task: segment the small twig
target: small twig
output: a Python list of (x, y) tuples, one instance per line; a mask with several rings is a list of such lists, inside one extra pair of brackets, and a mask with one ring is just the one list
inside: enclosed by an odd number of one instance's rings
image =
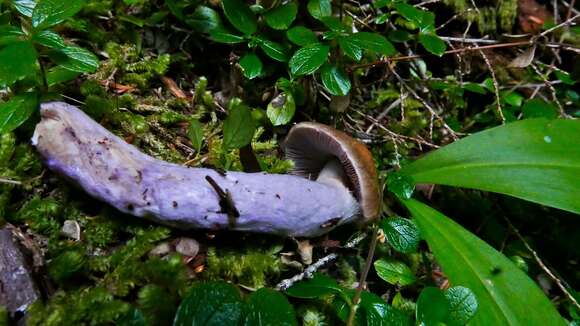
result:
[(556, 93), (556, 91), (554, 87), (544, 74), (543, 75), (535, 63), (533, 63), (530, 65), (532, 68), (538, 75), (542, 80), (551, 93), (552, 101), (555, 102), (558, 107), (560, 114), (561, 117), (568, 117), (568, 115), (566, 114), (562, 105), (558, 99)]
[(529, 244), (519, 231), (511, 222), (506, 216), (503, 216), (506, 221), (515, 234), (524, 245), (528, 251), (532, 254), (536, 262), (540, 267), (557, 285), (565, 295), (574, 305), (578, 309), (580, 309), (580, 305), (573, 295), (568, 291), (566, 287), (563, 283), (544, 263), (535, 250), (533, 250)]
[(222, 212), (227, 214), (230, 224), (235, 223), (235, 220), (241, 215), (235, 206), (232, 196), (229, 190), (227, 189), (224, 191), (217, 183), (213, 178), (208, 175), (205, 176), (206, 181), (210, 184), (217, 194), (219, 199), (219, 204)]
[(480, 53), (486, 64), (490, 72), (494, 87), (494, 91), (496, 99), (496, 109), (500, 117), (502, 124), (505, 124), (506, 120), (501, 107), (499, 91), (499, 84), (496, 77), (495, 72), (492, 67), (491, 63), (485, 54), (484, 51), (480, 50)]
[[(288, 279), (283, 280), (277, 284), (276, 289), (280, 291), (284, 291), (290, 287), (297, 282), (301, 281), (305, 278), (312, 278), (314, 273), (322, 267), (338, 258), (338, 253), (332, 253), (323, 257), (314, 263), (305, 268), (303, 272), (292, 277)], [(362, 233), (350, 241), (345, 244), (344, 248), (352, 248), (359, 244), (363, 240), (367, 237), (367, 233)]]
[(580, 14), (576, 14), (575, 16), (570, 18), (559, 24), (539, 34), (539, 36), (544, 36), (550, 33), (555, 30), (568, 25), (572, 24), (574, 20), (575, 20), (580, 17)]
[[(388, 113), (402, 102), (407, 96), (405, 93), (404, 95), (403, 95), (393, 102), (386, 108), (377, 116), (376, 120), (380, 122)], [(367, 128), (366, 133), (370, 133), (375, 126), (376, 126), (377, 122), (374, 122)]]
[(363, 290), (365, 282), (371, 267), (377, 242), (379, 228), (375, 224), (373, 231), (370, 245), (365, 265), (360, 277), (358, 286), (354, 295), (350, 309), (349, 318), (348, 316), (347, 326), (353, 326), (354, 319), (359, 301)]
[(22, 185), (22, 182), (20, 181), (8, 179), (2, 178), (0, 178), (0, 183), (9, 184), (18, 185)]

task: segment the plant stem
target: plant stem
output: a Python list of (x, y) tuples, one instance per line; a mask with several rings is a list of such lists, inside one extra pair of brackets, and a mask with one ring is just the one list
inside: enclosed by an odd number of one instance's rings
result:
[(354, 319), (356, 312), (368, 273), (373, 260), (375, 249), (377, 244), (378, 232), (378, 226), (374, 225), (373, 227), (373, 231), (370, 245), (365, 265), (360, 277), (358, 286), (352, 301), (352, 305), (350, 307), (350, 311), (349, 316), (347, 322), (347, 326), (352, 326), (354, 322)]

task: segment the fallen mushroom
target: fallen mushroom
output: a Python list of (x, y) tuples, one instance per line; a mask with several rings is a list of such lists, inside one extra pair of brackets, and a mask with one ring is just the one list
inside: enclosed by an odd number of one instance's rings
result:
[(380, 202), (375, 168), (367, 148), (343, 133), (321, 124), (299, 124), (290, 132), (285, 144), (289, 157), (295, 160), (298, 174), (306, 174), (311, 180), (296, 175), (232, 172), (222, 173), (208, 168), (190, 168), (162, 161), (141, 153), (138, 149), (114, 135), (77, 108), (61, 101), (41, 104), (41, 121), (36, 127), (32, 141), (48, 167), (75, 182), (91, 195), (126, 213), (155, 220), (163, 224), (184, 228), (225, 229), (302, 237), (317, 236), (347, 222), (373, 219), (378, 215)]

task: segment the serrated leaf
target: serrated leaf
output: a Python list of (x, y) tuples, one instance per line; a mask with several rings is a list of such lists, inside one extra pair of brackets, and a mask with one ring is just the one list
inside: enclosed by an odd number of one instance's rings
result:
[(196, 7), (195, 11), (186, 19), (187, 24), (197, 31), (204, 33), (209, 33), (214, 30), (222, 26), (221, 18), (217, 12), (211, 8), (201, 5)]
[(286, 47), (278, 43), (261, 38), (259, 38), (259, 45), (266, 55), (275, 60), (281, 62), (287, 62), (290, 57), (290, 53)]
[(267, 116), (274, 126), (283, 125), (289, 123), (292, 119), (294, 115), (296, 106), (295, 101), (291, 93), (281, 93), (273, 99), (268, 105), (267, 110)]
[(39, 0), (34, 8), (31, 19), (32, 25), (35, 29), (43, 29), (57, 24), (75, 15), (79, 11), (80, 11), (85, 4), (85, 0), (69, 0), (65, 1), (61, 0)]
[(195, 285), (189, 292), (182, 302), (177, 310), (173, 324), (175, 326), (204, 325), (236, 325), (240, 321), (242, 312), (243, 306), (238, 290), (233, 286), (224, 282), (211, 282)]
[(5, 86), (9, 86), (15, 82), (33, 74), (36, 72), (37, 54), (31, 43), (24, 41), (19, 41), (21, 42), (12, 43), (4, 47), (0, 51), (0, 77), (0, 87)]
[(321, 66), (326, 62), (330, 50), (329, 46), (321, 44), (311, 44), (296, 51), (296, 52), (292, 57), (289, 62), (290, 69), (293, 75), (305, 75), (310, 74), (314, 72)]
[(262, 72), (262, 63), (260, 59), (256, 55), (252, 53), (248, 53), (241, 58), (239, 62), (243, 73), (246, 78), (251, 79), (259, 76)]
[(63, 48), (66, 46), (64, 40), (56, 33), (52, 31), (48, 30), (43, 30), (37, 33), (32, 36), (32, 40), (42, 45), (50, 48), (57, 49)]
[(289, 3), (279, 6), (267, 12), (264, 16), (267, 24), (274, 29), (280, 30), (284, 30), (289, 28), (296, 17), (298, 9), (297, 5), (293, 2), (289, 2)]
[(273, 325), (290, 326), (297, 325), (294, 309), (283, 294), (274, 290), (265, 288), (262, 288), (251, 294), (247, 299), (244, 316), (241, 325), (253, 326), (254, 325)]
[(396, 54), (396, 50), (392, 44), (383, 36), (377, 33), (363, 32), (359, 32), (347, 37), (351, 43), (355, 44), (360, 48), (366, 50), (370, 50), (387, 56)]
[(477, 133), (435, 151), (403, 168), (400, 172), (411, 176), (416, 183), (441, 184), (496, 192), (573, 212), (580, 213), (580, 202), (577, 195), (580, 191), (580, 146), (578, 146), (578, 135), (580, 135), (580, 120), (570, 120), (527, 119)]
[(46, 77), (48, 86), (54, 86), (54, 85), (74, 79), (80, 75), (80, 72), (74, 71), (69, 70), (59, 66), (57, 66), (52, 68), (47, 72)]
[(416, 282), (416, 278), (410, 268), (402, 262), (393, 260), (380, 259), (374, 262), (375, 269), (379, 277), (384, 280), (390, 284), (402, 286), (410, 285)]
[(222, 0), (222, 5), (225, 15), (232, 25), (237, 29), (243, 33), (247, 35), (253, 34), (257, 29), (257, 20), (254, 13), (252, 11), (242, 0)]
[(225, 28), (221, 26), (218, 27), (210, 31), (210, 39), (214, 41), (219, 43), (234, 44), (244, 42), (244, 37), (239, 35), (233, 34), (232, 32)]
[(287, 36), (290, 41), (295, 44), (300, 46), (304, 46), (315, 43), (319, 43), (317, 37), (313, 31), (305, 27), (301, 26), (297, 26), (292, 28), (287, 31)]
[(317, 19), (324, 17), (330, 16), (332, 13), (332, 8), (331, 1), (329, 0), (309, 0), (307, 5), (307, 9), (311, 16)]
[(446, 322), (447, 325), (466, 325), (469, 320), (474, 316), (477, 310), (478, 306), (477, 300), (473, 292), (468, 288), (461, 286), (456, 286), (451, 288), (450, 288), (445, 292), (445, 296), (449, 304), (449, 316)]
[(3, 134), (12, 131), (17, 128), (27, 120), (38, 107), (38, 95), (35, 93), (25, 93), (13, 97), (6, 102), (0, 104), (0, 134)]
[(249, 144), (253, 137), (256, 128), (256, 124), (248, 107), (244, 105), (236, 105), (230, 110), (228, 115), (223, 124), (223, 146), (225, 150), (237, 149)]
[(66, 60), (57, 60), (57, 63), (62, 67), (69, 70), (84, 73), (90, 73), (95, 72), (99, 65), (99, 61), (97, 57), (92, 53), (84, 48), (73, 46), (69, 46), (59, 49), (59, 52), (66, 56)]
[(440, 56), (444, 54), (446, 49), (446, 45), (444, 41), (435, 34), (431, 33), (419, 33), (419, 42), (426, 50), (435, 55)]
[(189, 121), (189, 126), (187, 131), (187, 135), (193, 146), (196, 150), (198, 152), (200, 151), (202, 147), (204, 134), (204, 130), (202, 125), (198, 120), (194, 119), (193, 119)]
[(523, 105), (522, 110), (523, 115), (526, 119), (535, 118), (547, 118), (552, 119), (557, 118), (558, 114), (556, 107), (550, 103), (538, 98), (533, 99), (529, 100)]
[(33, 13), (34, 8), (36, 5), (37, 1), (35, 0), (11, 0), (12, 4), (17, 11), (21, 14), (27, 17), (31, 17)]
[(339, 37), (337, 40), (340, 47), (345, 54), (349, 57), (356, 61), (360, 61), (362, 59), (363, 53), (363, 48), (357, 42), (353, 42), (350, 37), (346, 36), (348, 37)]
[(319, 298), (327, 296), (333, 294), (340, 293), (344, 292), (344, 291), (337, 282), (333, 279), (325, 275), (317, 273), (313, 278), (304, 280), (296, 283), (286, 290), (287, 295), (292, 297), (303, 298)]
[(449, 315), (449, 304), (445, 295), (440, 289), (433, 287), (426, 287), (421, 292), (417, 300), (416, 309), (416, 319), (419, 325), (432, 326), (439, 325), (445, 322)]
[(368, 326), (412, 326), (413, 324), (410, 317), (397, 309), (389, 305), (381, 298), (375, 294), (364, 290), (361, 295), (360, 305), (365, 314), (366, 324)]
[(344, 71), (340, 68), (334, 65), (326, 64), (321, 69), (321, 79), (324, 86), (332, 95), (339, 96), (343, 96), (348, 94), (351, 87), (351, 83), (349, 78)]
[(388, 243), (396, 250), (403, 253), (410, 253), (416, 251), (420, 240), (420, 234), (418, 228), (411, 220), (397, 217), (393, 218), (389, 218), (381, 221), (380, 225), (383, 230)]
[[(478, 300), (478, 310), (469, 325), (566, 325), (552, 304), (534, 282), (510, 260), (480, 239), (436, 210), (415, 200), (407, 200), (402, 203), (408, 208), (438, 262), (442, 267), (445, 274), (453, 285), (467, 287), (472, 290)], [(483, 153), (490, 154), (483, 149)]]
[(331, 31), (340, 34), (344, 34), (349, 32), (349, 28), (337, 17), (329, 16), (327, 17), (322, 17), (318, 19)]

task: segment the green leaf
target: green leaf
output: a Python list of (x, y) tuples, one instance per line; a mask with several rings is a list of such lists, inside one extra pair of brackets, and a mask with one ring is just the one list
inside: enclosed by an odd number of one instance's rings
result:
[(35, 29), (43, 29), (57, 24), (75, 15), (79, 11), (80, 11), (85, 4), (85, 0), (69, 0), (65, 1), (61, 0), (39, 0), (34, 8), (31, 19), (32, 25)]
[(329, 0), (309, 0), (307, 5), (307, 9), (311, 16), (317, 19), (324, 17), (330, 16), (332, 13), (332, 8), (331, 1)]
[(222, 0), (222, 4), (224, 12), (227, 18), (234, 27), (243, 33), (247, 35), (253, 34), (257, 29), (257, 20), (254, 14), (248, 6), (241, 0)]
[(52, 68), (47, 72), (46, 77), (48, 86), (53, 86), (60, 83), (74, 79), (80, 75), (80, 72), (68, 70), (60, 66), (57, 66)]
[(66, 56), (66, 60), (57, 60), (59, 65), (64, 68), (73, 71), (84, 73), (90, 73), (95, 72), (99, 65), (99, 61), (97, 57), (92, 53), (86, 49), (74, 46), (68, 46), (58, 50)]
[(446, 49), (446, 45), (444, 41), (435, 34), (433, 33), (419, 33), (419, 42), (425, 49), (431, 53), (440, 57), (443, 55)]
[(194, 119), (191, 119), (189, 125), (187, 132), (187, 135), (193, 146), (196, 150), (198, 152), (201, 150), (203, 141), (204, 134), (204, 130), (202, 125), (198, 120)]
[(424, 32), (429, 31), (433, 31), (434, 27), (434, 16), (432, 13), (421, 10), (409, 4), (400, 2), (394, 4), (396, 11), (401, 15), (408, 20), (412, 22), (419, 27)]
[(369, 50), (388, 56), (393, 55), (397, 52), (393, 45), (383, 36), (377, 33), (363, 32), (359, 32), (347, 37), (350, 41), (360, 48), (365, 50)]
[(393, 172), (388, 175), (387, 180), (387, 189), (391, 192), (393, 192), (396, 196), (400, 198), (407, 199), (411, 198), (415, 188), (414, 180), (407, 175), (397, 172)]
[[(506, 257), (450, 219), (430, 207), (415, 200), (407, 200), (403, 202), (410, 212), (421, 231), (423, 238), (427, 241), (437, 260), (452, 284), (467, 287), (472, 290), (478, 300), (478, 310), (469, 325), (565, 325), (563, 320), (549, 300), (532, 280)], [(489, 154), (484, 148), (481, 153)]]
[(0, 135), (14, 130), (26, 121), (38, 107), (38, 98), (36, 93), (27, 93), (15, 96), (6, 102), (0, 104)]
[(32, 36), (32, 40), (44, 46), (55, 49), (60, 49), (66, 46), (63, 39), (56, 33), (49, 30), (43, 30), (37, 33)]
[(410, 317), (397, 309), (389, 305), (381, 298), (375, 294), (367, 291), (361, 292), (360, 305), (365, 313), (366, 325), (369, 326), (412, 326), (413, 324), (410, 319)]
[(267, 24), (274, 29), (280, 30), (284, 30), (289, 28), (296, 17), (297, 11), (298, 10), (297, 6), (293, 1), (288, 3), (280, 6), (273, 9), (269, 11), (264, 15)]
[(301, 26), (297, 26), (292, 28), (287, 31), (287, 36), (290, 41), (295, 44), (300, 46), (304, 46), (315, 43), (319, 43), (317, 37), (313, 31), (305, 27)]
[(17, 11), (21, 14), (27, 17), (31, 17), (33, 13), (34, 8), (36, 5), (37, 1), (35, 0), (11, 0), (12, 4)]
[(412, 37), (410, 33), (405, 30), (399, 29), (401, 30), (393, 30), (389, 32), (388, 37), (391, 41), (400, 43), (408, 41), (412, 39)]
[(417, 300), (416, 311), (416, 319), (419, 324), (427, 326), (434, 325), (439, 325), (447, 320), (449, 313), (449, 309), (450, 309), (448, 301), (444, 293), (440, 289), (433, 287), (426, 287), (421, 292)]
[(251, 294), (247, 299), (247, 303), (243, 320), (242, 325), (275, 325), (288, 326), (297, 325), (294, 309), (283, 294), (274, 290), (265, 288), (262, 288)]
[(356, 61), (360, 61), (362, 59), (363, 53), (363, 49), (358, 42), (354, 42), (349, 35), (346, 37), (339, 37), (337, 40), (340, 47), (345, 54), (349, 57)]
[(0, 26), (0, 47), (6, 45), (23, 41), (26, 35), (21, 29), (14, 26), (6, 25), (2, 26)]
[(519, 107), (523, 104), (524, 97), (518, 93), (514, 91), (505, 91), (500, 93), (500, 98), (502, 102), (510, 105), (515, 107)]
[(173, 325), (178, 326), (202, 325), (206, 326), (211, 325), (236, 325), (240, 321), (242, 312), (243, 306), (238, 290), (233, 286), (224, 282), (212, 282), (199, 284), (193, 287), (181, 303), (176, 313)]
[(447, 325), (465, 325), (475, 314), (478, 307), (478, 303), (475, 295), (470, 289), (462, 286), (456, 286), (449, 289), (444, 293), (449, 303), (449, 316), (446, 322)]
[(294, 115), (296, 106), (295, 101), (293, 97), (290, 93), (281, 93), (273, 99), (268, 105), (267, 110), (267, 116), (274, 126), (283, 125), (289, 123), (292, 119)]
[(388, 243), (396, 250), (403, 253), (410, 253), (416, 251), (421, 238), (418, 228), (411, 220), (398, 217), (393, 218), (389, 218), (381, 221), (380, 225), (384, 232)]
[(324, 86), (332, 95), (339, 96), (343, 96), (348, 94), (351, 87), (351, 83), (349, 78), (343, 70), (335, 65), (325, 64), (321, 70), (321, 76), (322, 82)]
[(580, 192), (580, 146), (578, 146), (578, 135), (580, 135), (580, 120), (570, 120), (527, 119), (487, 130), (470, 136), (435, 151), (403, 168), (400, 172), (411, 176), (416, 183), (432, 183), (477, 189), (496, 192), (573, 212), (580, 213), (580, 202), (577, 197)]
[(403, 263), (399, 261), (391, 260), (380, 259), (374, 262), (375, 269), (379, 277), (384, 280), (390, 284), (402, 286), (410, 285), (416, 282), (416, 279), (413, 273), (408, 266)]
[(250, 109), (244, 105), (236, 105), (230, 110), (228, 115), (223, 124), (223, 146), (225, 150), (233, 149), (237, 149), (249, 144), (253, 137), (256, 127), (256, 123), (252, 117)]
[(11, 43), (0, 50), (0, 76), (0, 87), (12, 85), (15, 82), (33, 74), (36, 72), (37, 62), (37, 53), (30, 42), (22, 41), (24, 42)]
[(551, 104), (543, 100), (538, 98), (533, 98), (535, 99), (528, 100), (524, 105), (522, 109), (523, 114), (526, 119), (533, 118), (547, 118), (552, 119), (557, 118), (558, 114), (555, 107)]
[(262, 72), (262, 63), (256, 55), (252, 53), (248, 53), (241, 58), (239, 62), (243, 72), (244, 76), (249, 79), (252, 79), (259, 76)]
[[(330, 16), (326, 17), (321, 17), (320, 20), (330, 31), (335, 32), (339, 34), (344, 34), (349, 32), (349, 28), (337, 17)], [(326, 36), (325, 39), (327, 38)]]
[(292, 57), (289, 62), (290, 69), (293, 75), (305, 75), (310, 74), (314, 72), (321, 66), (326, 62), (330, 50), (329, 46), (321, 44), (311, 44), (296, 51)]
[(486, 94), (486, 89), (482, 86), (476, 83), (468, 82), (464, 83), (463, 82), (462, 86), (464, 89), (469, 91), (472, 92), (480, 94)]
[(234, 34), (230, 31), (224, 27), (220, 26), (210, 31), (210, 39), (214, 41), (219, 43), (234, 44), (244, 42), (244, 38), (245, 37)]
[(131, 308), (128, 313), (124, 314), (117, 322), (117, 325), (122, 326), (147, 326), (146, 321), (144, 316), (141, 310), (136, 308)]
[(286, 47), (278, 43), (262, 38), (258, 38), (260, 48), (264, 51), (264, 53), (273, 59), (280, 62), (287, 62), (290, 57), (290, 53)]
[(313, 278), (309, 279), (296, 283), (292, 286), (286, 290), (287, 295), (294, 297), (301, 298), (319, 298), (327, 296), (332, 294), (343, 293), (344, 290), (340, 286), (334, 279), (322, 274), (316, 273)]
[(211, 8), (201, 5), (196, 7), (195, 11), (186, 19), (187, 24), (197, 31), (204, 33), (209, 33), (217, 28), (222, 26), (221, 18), (217, 12)]

